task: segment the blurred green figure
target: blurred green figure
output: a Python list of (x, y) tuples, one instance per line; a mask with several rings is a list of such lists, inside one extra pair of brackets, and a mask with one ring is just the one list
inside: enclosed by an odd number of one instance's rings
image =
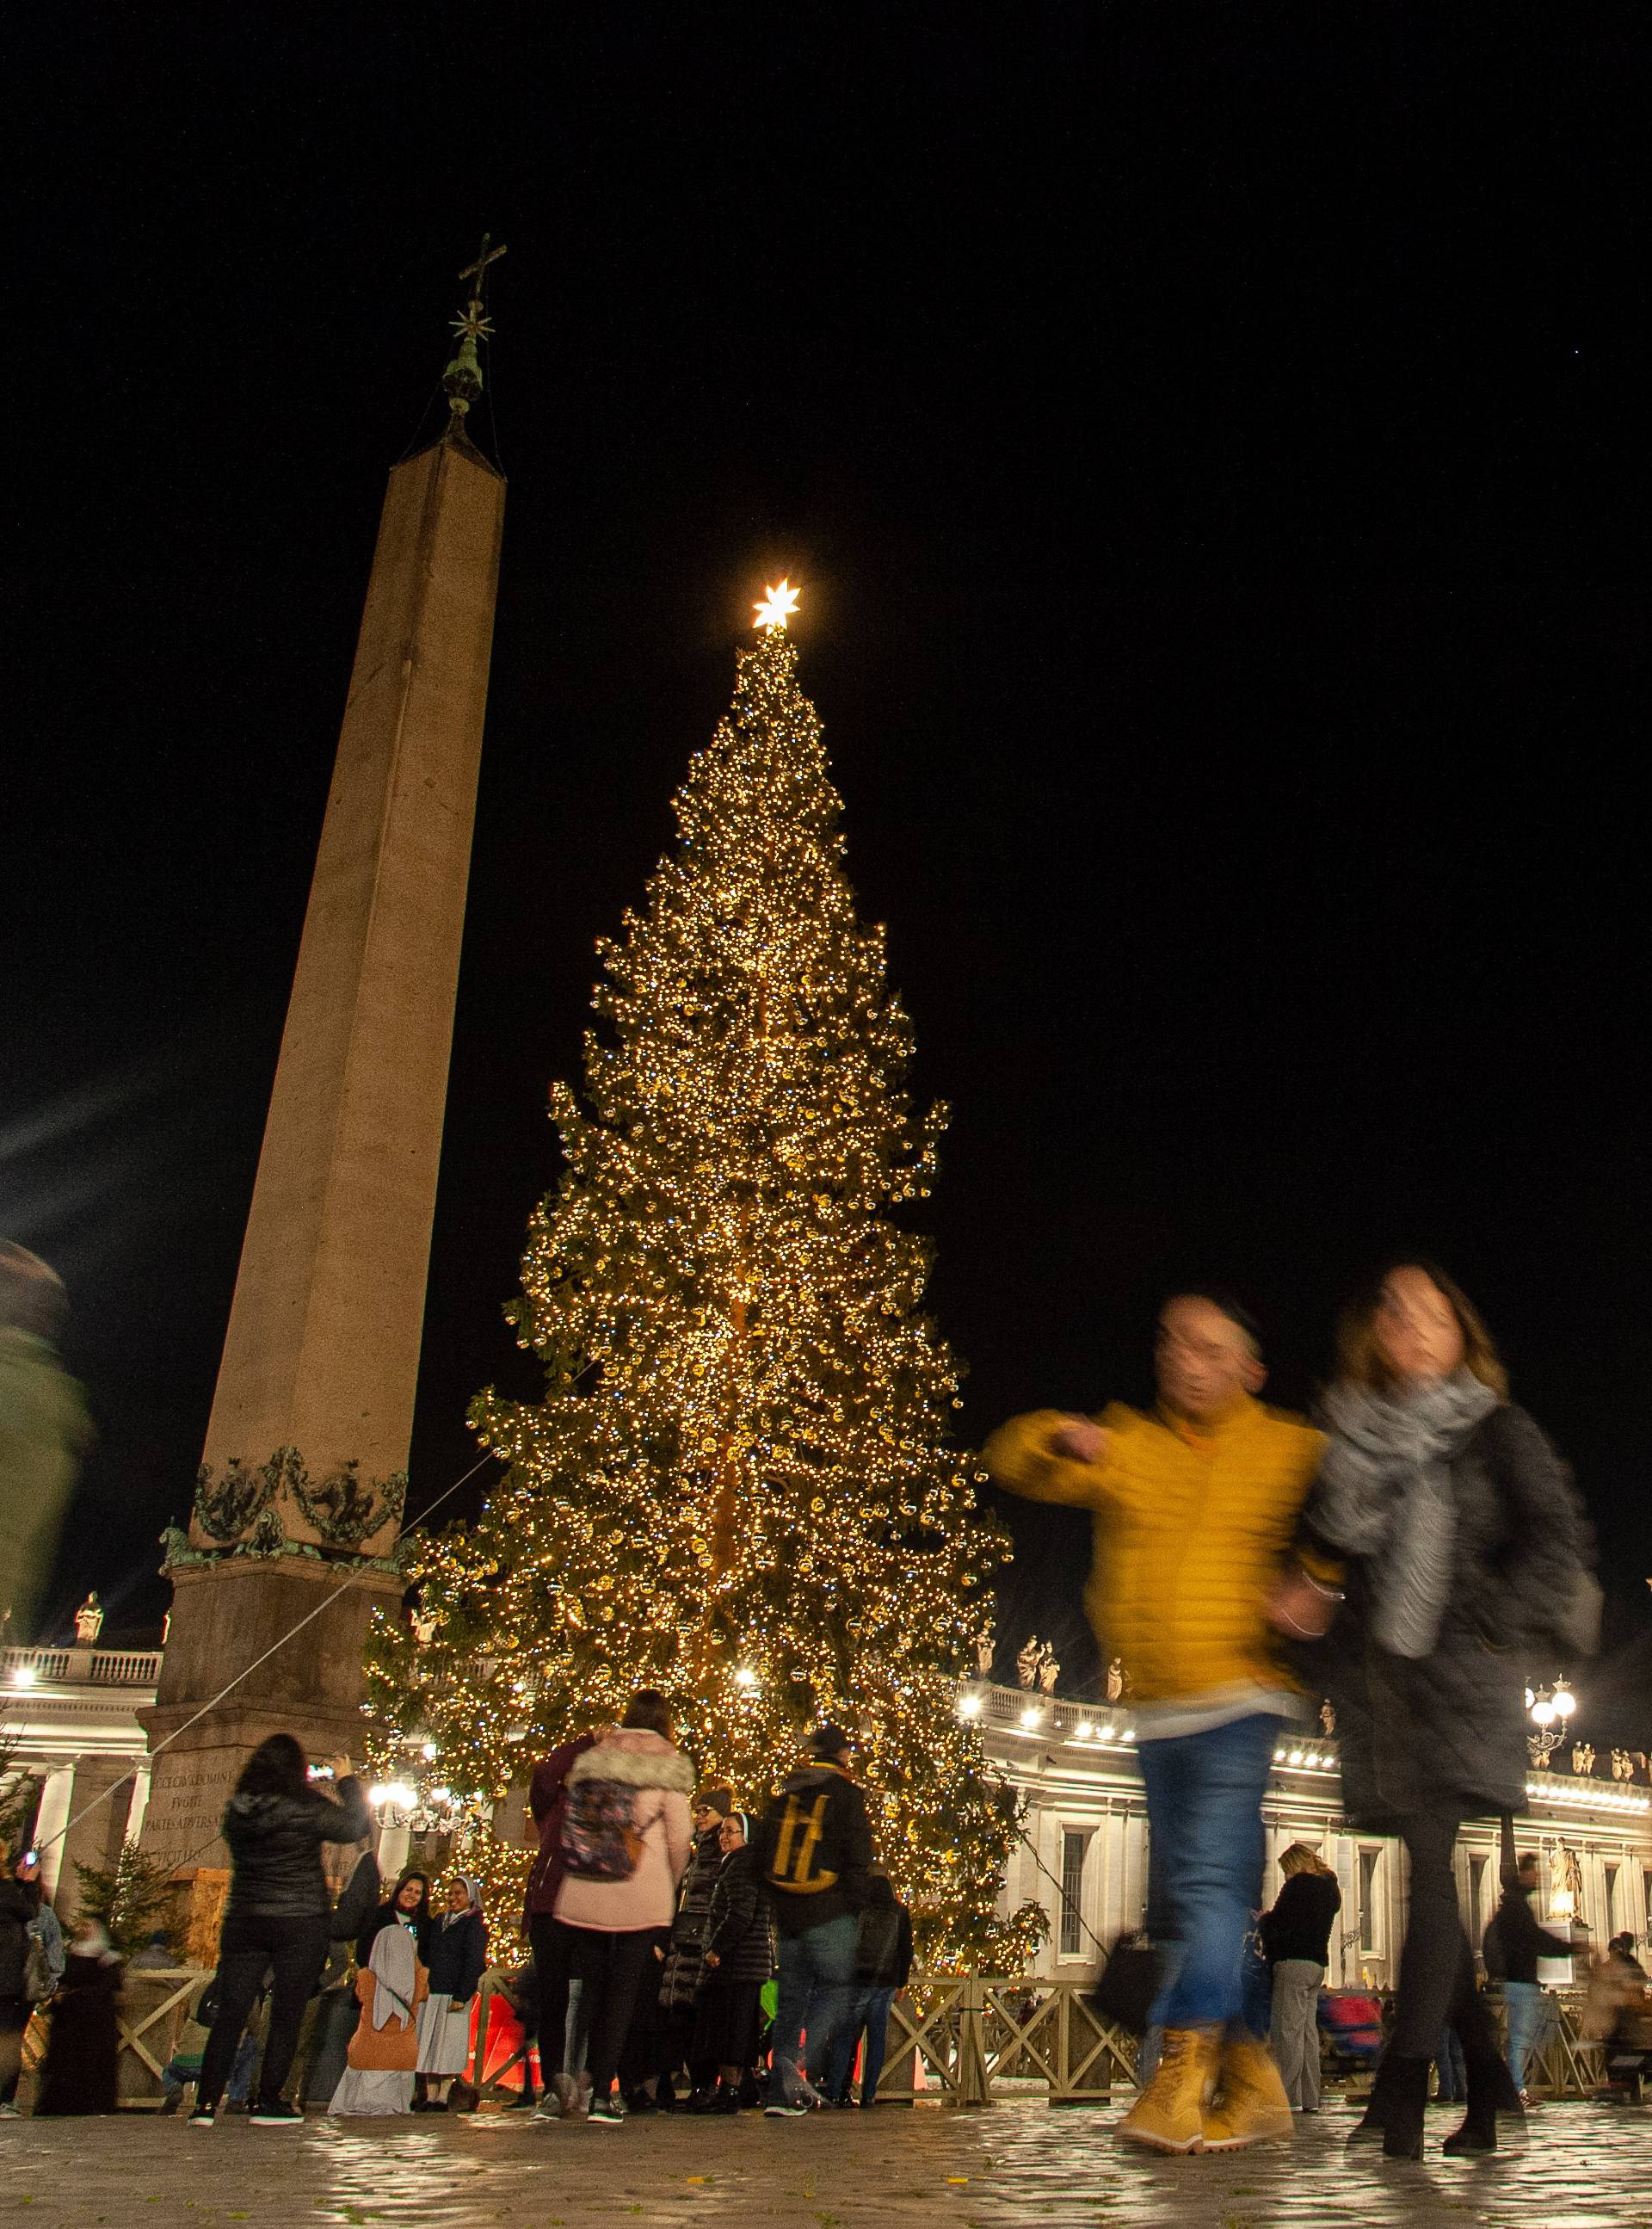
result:
[(29, 1250), (11, 1242), (0, 1242), (0, 1634), (14, 1644), (34, 1641), (40, 1593), (52, 1565), (61, 1524), (92, 1429), (80, 1386), (63, 1367), (54, 1342), (67, 1306), (64, 1286), (54, 1269)]

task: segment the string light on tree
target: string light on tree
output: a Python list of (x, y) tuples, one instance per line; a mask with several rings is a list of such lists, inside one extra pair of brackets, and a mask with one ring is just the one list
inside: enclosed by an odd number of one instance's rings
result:
[[(675, 799), (679, 835), (615, 939), (604, 941), (582, 1089), (552, 1093), (566, 1163), (558, 1189), (533, 1215), (511, 1323), (546, 1372), (542, 1401), (480, 1397), (471, 1421), (509, 1468), (479, 1519), (416, 1547), (422, 1647), (407, 1629), (381, 1624), (369, 1679), (386, 1756), (397, 1755), (410, 1718), (439, 1746), (443, 1777), (502, 1796), (552, 1745), (618, 1712), (637, 1685), (663, 1688), (700, 1770), (729, 1779), (749, 1805), (789, 1766), (806, 1725), (827, 1718), (851, 1726), (880, 1850), (913, 1910), (925, 1956), (1018, 1961), (1042, 1929), (1036, 1906), (1005, 1928), (992, 1917), (1017, 1804), (985, 1759), (979, 1725), (957, 1711), (959, 1675), (989, 1625), (986, 1597), (1006, 1540), (976, 1503), (979, 1474), (950, 1441), (961, 1371), (923, 1307), (932, 1250), (907, 1218), (931, 1191), (946, 1110), (910, 1106), (911, 1021), (887, 980), (883, 931), (857, 919), (818, 719), (800, 690), (787, 622), (799, 593), (784, 579), (757, 607), (757, 640), (739, 656), (733, 704)], [(475, 1859), (510, 1894), (524, 1861), (496, 1847)]]

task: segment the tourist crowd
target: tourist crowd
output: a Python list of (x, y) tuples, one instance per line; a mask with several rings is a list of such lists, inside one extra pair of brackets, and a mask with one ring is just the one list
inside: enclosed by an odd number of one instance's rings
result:
[[(1320, 2102), (1318, 2010), (1341, 1896), (1334, 1873), (1306, 1841), (1284, 1853), (1280, 1894), (1264, 1911), (1262, 1799), (1282, 1726), (1320, 1693), (1335, 1708), (1347, 1815), (1403, 1840), (1410, 1860), (1409, 1918), (1386, 2040), (1359, 2136), (1419, 2157), (1431, 2064), (1468, 2109), (1447, 2154), (1495, 2149), (1500, 2114), (1517, 2117), (1545, 2010), (1537, 1962), (1572, 1950), (1532, 1912), (1535, 1860), (1508, 1858), (1503, 1900), (1482, 1949), (1508, 2011), (1506, 2057), (1458, 1909), (1452, 1852), (1465, 1818), (1516, 1813), (1526, 1797), (1522, 1667), (1550, 1650), (1586, 1650), (1599, 1615), (1586, 1523), (1568, 1473), (1534, 1422), (1513, 1403), (1491, 1336), (1464, 1294), (1441, 1270), (1403, 1262), (1376, 1282), (1341, 1326), (1338, 1371), (1314, 1423), (1264, 1408), (1261, 1333), (1241, 1307), (1217, 1293), (1179, 1294), (1160, 1315), (1156, 1407), (1018, 1417), (989, 1442), (988, 1467), (1008, 1490), (1097, 1513), (1091, 1610), (1107, 1651), (1129, 1665), (1150, 1829), (1147, 1914), (1152, 1973), (1140, 2091), (1118, 2135), (1166, 2152), (1223, 2151), (1283, 2136)], [(309, 2102), (346, 2117), (471, 2107), (478, 1991), (514, 2004), (524, 2028), (520, 2103), (540, 2117), (608, 2127), (659, 2110), (793, 2117), (833, 2105), (875, 2103), (893, 2002), (912, 1969), (912, 1925), (877, 1858), (848, 1731), (820, 1725), (752, 1809), (726, 1783), (698, 1782), (661, 1693), (639, 1690), (617, 1725), (593, 1725), (539, 1763), (528, 1799), (539, 1840), (520, 1923), (527, 1961), (493, 1960), (478, 1883), (407, 1872), (381, 1899), (363, 1792), (342, 1757), (319, 1787), (292, 1737), (266, 1739), (247, 1765), (222, 1821), (233, 1868), (215, 1983), (196, 2010), (199, 2055), (181, 2050), (163, 2078), (175, 2101), (195, 2077), (194, 2123), (208, 2124), (240, 2093), (259, 2123), (296, 2123)], [(39, 2111), (112, 2104), (114, 1957), (95, 1922), (80, 1930), (61, 1965)], [(42, 1961), (41, 1893), (24, 1866), (0, 1879), (0, 2111), (15, 2090), (16, 2046)], [(1598, 1969), (1590, 2015), (1603, 2035), (1652, 2050), (1652, 2001), (1627, 1940)]]

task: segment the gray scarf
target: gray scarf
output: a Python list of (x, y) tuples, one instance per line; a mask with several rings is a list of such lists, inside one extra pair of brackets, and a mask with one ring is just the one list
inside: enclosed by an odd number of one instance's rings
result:
[(1339, 1382), (1326, 1395), (1322, 1414), (1332, 1436), (1315, 1492), (1313, 1526), (1329, 1545), (1364, 1561), (1373, 1600), (1372, 1633), (1381, 1646), (1405, 1659), (1425, 1658), (1435, 1648), (1450, 1586), (1457, 1518), (1449, 1469), (1451, 1458), (1500, 1397), (1465, 1369), (1448, 1379), (1417, 1381), (1393, 1396)]

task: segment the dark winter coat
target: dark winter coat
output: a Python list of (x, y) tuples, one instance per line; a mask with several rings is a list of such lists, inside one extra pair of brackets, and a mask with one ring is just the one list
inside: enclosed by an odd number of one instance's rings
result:
[(431, 1995), (445, 1994), (457, 2001), (468, 1999), (475, 1991), (486, 1966), (486, 1924), (481, 1912), (473, 1910), (448, 1924), (445, 1919), (433, 1923), (430, 1930), (428, 1959), (429, 1987)]
[(764, 1983), (772, 1976), (777, 1961), (772, 1914), (758, 1873), (753, 1850), (741, 1846), (724, 1857), (711, 1885), (704, 1951), (717, 1955), (718, 1966), (703, 1969), (706, 1987)]
[(115, 2007), (121, 1973), (119, 1962), (70, 1952), (51, 2017), (47, 2048), (34, 2110), (36, 2117), (113, 2113), (117, 2110), (118, 2034)]
[(861, 1914), (856, 1956), (856, 1978), (864, 1984), (879, 1988), (902, 1988), (909, 1978), (912, 1960), (912, 1933), (909, 1909), (900, 1902), (887, 1875), (873, 1872), (868, 1882), (868, 1901)]
[(1540, 1959), (1571, 1958), (1574, 1948), (1570, 1936), (1558, 1936), (1544, 1927), (1531, 1907), (1531, 1892), (1516, 1885), (1505, 1888), (1499, 1908), (1487, 1929), (1482, 1947), (1488, 1975), (1509, 1982), (1535, 1985), (1538, 1979), (1537, 1968)]
[(1323, 1966), (1329, 1963), (1329, 1932), (1341, 1904), (1341, 1888), (1333, 1874), (1303, 1872), (1286, 1879), (1273, 1908), (1264, 1915), (1258, 1928), (1263, 1953), (1270, 1966), (1286, 1960), (1304, 1961)]
[(867, 1901), (869, 1869), (874, 1855), (869, 1821), (861, 1791), (838, 1766), (824, 1762), (808, 1763), (789, 1776), (770, 1804), (754, 1837), (758, 1872), (769, 1887), (779, 1934), (789, 1938), (847, 1914), (857, 1915)]
[(596, 1733), (590, 1731), (560, 1747), (535, 1767), (529, 1784), (528, 1809), (539, 1832), (539, 1851), (529, 1873), (525, 1893), (524, 1917), (553, 1914), (566, 1869), (561, 1846), (561, 1829), (567, 1806), (568, 1774), (579, 1757), (596, 1744)]
[(373, 1819), (358, 1780), (349, 1776), (338, 1783), (336, 1801), (311, 1788), (300, 1795), (232, 1795), (220, 1829), (231, 1853), (233, 1872), (225, 1917), (317, 1917), (330, 1914), (332, 1902), (320, 1859), (323, 1843), (352, 1843), (370, 1834)]
[[(1435, 1648), (1426, 1658), (1403, 1659), (1378, 1645), (1368, 1630), (1369, 1590), (1364, 1564), (1357, 1558), (1346, 1565), (1346, 1601), (1326, 1641), (1312, 1653), (1313, 1672), (1335, 1706), (1345, 1808), (1354, 1825), (1385, 1831), (1417, 1812), (1456, 1808), (1463, 1816), (1524, 1809), (1528, 1760), (1523, 1690), (1527, 1667), (1546, 1654), (1550, 1628), (1589, 1556), (1588, 1529), (1569, 1472), (1531, 1416), (1506, 1404), (1492, 1410), (1467, 1437), (1449, 1465), (1457, 1519), (1450, 1589)], [(1336, 1551), (1314, 1532), (1314, 1493), (1310, 1489), (1298, 1536), (1309, 1552), (1335, 1560)]]
[(662, 2007), (669, 2011), (685, 2011), (695, 2001), (702, 1975), (708, 1916), (715, 1882), (724, 1861), (720, 1843), (720, 1820), (717, 1826), (698, 1834), (681, 1884), (679, 1905), (671, 1928), (670, 1946), (664, 1964), (659, 1995)]
[(26, 1885), (11, 1878), (0, 1877), (0, 1998), (21, 1998), (23, 1993), (29, 1925), (35, 1915), (35, 1906)]

